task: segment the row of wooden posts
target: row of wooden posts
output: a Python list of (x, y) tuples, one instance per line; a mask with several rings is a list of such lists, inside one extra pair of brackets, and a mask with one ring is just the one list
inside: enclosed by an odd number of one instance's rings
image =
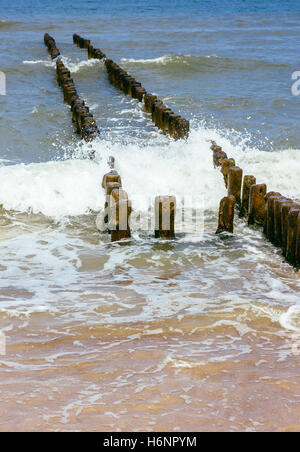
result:
[(245, 175), (243, 179), (243, 170), (236, 165), (234, 159), (228, 157), (221, 147), (212, 141), (211, 149), (213, 152), (213, 159), (215, 167), (220, 167), (229, 194), (220, 201), (219, 220), (217, 233), (226, 232), (233, 233), (233, 227), (235, 206), (238, 208), (240, 216), (246, 219), (249, 225), (257, 225), (261, 226), (267, 239), (276, 246), (281, 248), (283, 255), (287, 262), (298, 268), (300, 267), (300, 204), (289, 198), (277, 192), (267, 192), (267, 184), (257, 184), (256, 178), (252, 175)]
[(86, 106), (84, 100), (79, 97), (69, 69), (64, 64), (60, 56), (60, 53), (56, 46), (55, 40), (47, 34), (45, 34), (44, 41), (53, 59), (57, 58), (56, 62), (57, 80), (63, 91), (64, 95), (64, 100), (70, 105), (72, 113), (72, 120), (75, 125), (77, 133), (87, 141), (91, 141), (99, 136), (99, 130), (95, 120), (87, 105)]
[[(169, 108), (156, 96), (147, 92), (145, 88), (116, 63), (108, 58), (101, 50), (92, 46), (89, 41), (74, 33), (73, 38), (74, 43), (79, 47), (88, 50), (88, 57), (105, 61), (105, 66), (107, 70), (109, 81), (126, 94), (144, 103), (144, 107), (146, 112), (151, 114), (152, 122), (161, 130), (175, 139), (182, 139), (188, 137), (190, 128), (189, 121), (176, 114)], [(52, 59), (56, 59), (58, 81), (64, 92), (64, 99), (71, 106), (73, 122), (76, 124), (76, 131), (87, 141), (91, 141), (99, 136), (99, 130), (93, 117), (83, 99), (78, 96), (75, 85), (69, 70), (63, 63), (60, 56), (60, 52), (56, 45), (55, 39), (47, 33), (44, 36), (44, 42), (48, 49)]]
[(190, 128), (189, 121), (176, 114), (169, 108), (156, 96), (147, 92), (145, 88), (130, 75), (111, 59), (106, 58), (106, 55), (99, 49), (95, 49), (91, 44), (90, 40), (85, 39), (77, 34), (73, 34), (73, 42), (79, 47), (88, 50), (88, 58), (105, 59), (105, 66), (108, 73), (109, 81), (115, 86), (126, 94), (136, 99), (140, 102), (144, 102), (145, 110), (146, 112), (151, 114), (153, 123), (166, 134), (168, 134), (175, 139), (182, 139), (188, 137)]
[(59, 56), (60, 54), (60, 52), (56, 45), (56, 42), (54, 38), (52, 37), (47, 33), (45, 33), (44, 38), (44, 42), (47, 47), (49, 52), (52, 59), (53, 60)]

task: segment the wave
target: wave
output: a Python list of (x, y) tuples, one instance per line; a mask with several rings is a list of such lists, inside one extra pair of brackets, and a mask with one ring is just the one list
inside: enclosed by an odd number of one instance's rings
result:
[(185, 57), (184, 55), (166, 55), (161, 57), (146, 59), (140, 59), (128, 58), (130, 59), (123, 58), (122, 57), (121, 62), (126, 63), (132, 63), (151, 64), (155, 63), (157, 64), (161, 64), (165, 65), (169, 63), (176, 62), (176, 61), (180, 62), (184, 61), (184, 59), (189, 57), (190, 56)]
[(22, 24), (22, 22), (14, 21), (4, 20), (0, 20), (0, 28), (10, 27), (11, 26), (18, 25)]
[(96, 163), (85, 160), (68, 160), (70, 161), (56, 162), (38, 163), (26, 165), (22, 164), (11, 166), (4, 166), (0, 167), (1, 180), (1, 190), (6, 190), (7, 196), (0, 195), (0, 202), (6, 210), (11, 210), (24, 212), (41, 213), (47, 216), (59, 219), (66, 216), (77, 215), (87, 213), (90, 209), (95, 210), (99, 210), (103, 203), (100, 190), (101, 168)]
[(70, 58), (64, 57), (62, 59), (65, 65), (67, 66), (71, 73), (77, 73), (81, 71), (83, 69), (89, 68), (97, 66), (102, 66), (103, 64), (100, 60), (96, 59), (92, 59), (74, 62), (69, 59)]
[[(77, 73), (81, 71), (83, 69), (101, 65), (100, 61), (96, 59), (92, 59), (88, 60), (73, 62), (68, 58), (66, 57), (62, 57), (62, 59), (64, 63), (69, 69), (72, 73)], [(25, 65), (41, 65), (45, 67), (51, 67), (55, 68), (57, 64), (49, 59), (46, 60), (24, 60), (23, 63)]]
[[(281, 325), (286, 329), (298, 333), (298, 345), (300, 345), (300, 341), (299, 343), (300, 337), (299, 335), (300, 331), (300, 305), (294, 305), (290, 307), (286, 313), (282, 314), (279, 320)], [(300, 349), (299, 352), (300, 354)]]
[(25, 65), (41, 65), (45, 67), (51, 67), (55, 68), (55, 62), (54, 62), (50, 60), (24, 60), (23, 63)]
[[(229, 156), (235, 158), (237, 164), (243, 168), (245, 174), (255, 174), (258, 183), (266, 183), (269, 191), (273, 190), (300, 200), (300, 169), (298, 163), (300, 150), (294, 149), (275, 152), (265, 152), (253, 147), (247, 142), (248, 137), (228, 129), (227, 133), (200, 125), (193, 125), (189, 139), (185, 142), (169, 140), (164, 137), (164, 144), (159, 140), (145, 140), (121, 144), (112, 140), (97, 140), (91, 144), (84, 144), (73, 152), (73, 159), (43, 163), (22, 164), (7, 166), (0, 166), (0, 202), (6, 210), (29, 211), (57, 218), (87, 214), (90, 210), (99, 211), (104, 205), (104, 196), (100, 186), (102, 177), (108, 169), (106, 163), (109, 155), (115, 155), (117, 168), (123, 179), (123, 186), (127, 191), (135, 209), (139, 211), (146, 211), (156, 195), (173, 194), (180, 200), (184, 197), (193, 196), (197, 207), (202, 206), (203, 201), (207, 210), (217, 213), (220, 200), (226, 193), (223, 180), (219, 170), (213, 169), (212, 156), (209, 139), (213, 139), (222, 146)], [(83, 159), (93, 146), (97, 159), (93, 161)]]
[(147, 59), (121, 58), (121, 62), (125, 64), (137, 64), (153, 66), (167, 66), (188, 67), (192, 69), (200, 69), (215, 70), (216, 68), (224, 70), (243, 70), (247, 71), (254, 70), (258, 68), (264, 68), (268, 67), (279, 68), (285, 68), (290, 67), (284, 64), (276, 64), (268, 61), (247, 59), (231, 58), (221, 57), (216, 55), (196, 56), (177, 54), (165, 55), (160, 57)]

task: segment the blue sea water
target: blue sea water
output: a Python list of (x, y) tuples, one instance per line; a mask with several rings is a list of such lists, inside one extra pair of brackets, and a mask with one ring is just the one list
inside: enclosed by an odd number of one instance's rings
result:
[[(1, 69), (7, 73), (7, 83), (8, 95), (5, 101), (1, 98), (0, 108), (5, 110), (5, 117), (2, 126), (10, 140), (9, 149), (14, 148), (17, 156), (19, 146), (9, 125), (4, 122), (9, 121), (26, 135), (28, 129), (23, 123), (26, 112), (44, 99), (39, 93), (54, 90), (53, 83), (44, 68), (23, 66), (23, 61), (46, 60), (47, 56), (42, 39), (44, 31), (54, 34), (59, 47), (66, 56), (84, 58), (72, 45), (72, 33), (77, 32), (88, 37), (109, 56), (117, 61), (129, 60), (125, 65), (145, 86), (148, 90), (170, 99), (170, 104), (189, 119), (195, 118), (221, 130), (230, 129), (250, 133), (255, 143), (259, 143), (262, 149), (286, 149), (299, 145), (300, 135), (296, 122), (300, 98), (291, 95), (292, 73), (298, 69), (298, 56), (297, 47), (299, 31), (300, 6), (294, 1), (175, 1), (169, 2), (147, 1), (48, 1), (15, 1), (10, 4), (1, 0), (1, 20), (13, 23), (1, 22), (0, 35)], [(168, 61), (142, 63), (129, 61), (154, 59), (169, 55)], [(43, 141), (33, 123), (30, 134)], [(9, 158), (8, 142), (4, 140), (2, 152)], [(110, 91), (106, 99), (102, 99), (106, 114)], [(100, 127), (105, 128), (105, 124), (100, 122)]]

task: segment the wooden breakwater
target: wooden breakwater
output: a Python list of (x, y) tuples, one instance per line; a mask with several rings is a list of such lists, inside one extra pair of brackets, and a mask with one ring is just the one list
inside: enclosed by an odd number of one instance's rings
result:
[(63, 92), (64, 96), (64, 101), (70, 105), (72, 114), (72, 120), (75, 126), (76, 132), (86, 141), (92, 141), (100, 135), (96, 122), (93, 116), (85, 102), (78, 94), (70, 71), (64, 64), (59, 51), (56, 46), (56, 42), (47, 32), (44, 36), (44, 42), (48, 49), (52, 59), (56, 59), (56, 65), (57, 81)]
[(129, 74), (116, 63), (105, 55), (100, 49), (96, 49), (91, 45), (91, 41), (84, 38), (77, 34), (73, 34), (73, 42), (79, 47), (88, 51), (88, 57), (103, 60), (108, 74), (109, 81), (117, 88), (121, 90), (124, 94), (128, 95), (137, 100), (144, 103), (144, 108), (147, 113), (151, 114), (152, 122), (164, 133), (169, 135), (175, 139), (186, 139), (189, 134), (190, 126), (189, 121), (176, 114), (169, 108), (156, 96), (147, 92), (140, 82), (137, 82), (135, 78)]
[(211, 148), (213, 155), (213, 162), (215, 167), (219, 167), (223, 175), (226, 188), (228, 192), (226, 197), (221, 200), (219, 212), (219, 223), (217, 232), (233, 232), (234, 205), (237, 209), (240, 217), (245, 219), (249, 226), (256, 225), (262, 228), (265, 236), (271, 243), (280, 248), (286, 261), (298, 269), (300, 268), (300, 204), (294, 200), (277, 192), (268, 192), (266, 183), (257, 184), (256, 176), (250, 175), (243, 175), (243, 170), (237, 166), (234, 159), (228, 157), (221, 147), (212, 141)]

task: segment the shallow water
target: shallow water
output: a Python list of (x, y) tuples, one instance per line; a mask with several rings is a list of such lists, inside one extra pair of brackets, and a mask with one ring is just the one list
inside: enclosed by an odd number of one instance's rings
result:
[[(55, 9), (48, 0), (42, 3), (17, 1), (4, 9), (0, 24), (1, 69), (7, 75), (7, 96), (0, 96), (0, 202), (3, 206), (0, 217), (0, 330), (6, 334), (6, 355), (0, 356), (0, 430), (187, 431), (214, 430), (248, 431), (299, 430), (299, 388), (300, 315), (298, 274), (282, 260), (281, 252), (265, 241), (260, 230), (250, 229), (237, 217), (234, 236), (216, 236), (218, 204), (225, 193), (222, 175), (213, 168), (209, 140), (214, 138), (247, 174), (254, 174), (260, 183), (300, 200), (299, 131), (295, 121), (300, 99), (291, 95), (291, 73), (297, 69), (295, 56), (300, 10), (291, 2), (224, 2), (177, 1), (167, 8), (157, 2), (109, 1), (100, 6), (93, 0), (84, 7), (76, 0), (58, 2)], [(102, 62), (87, 60), (87, 52), (72, 45), (73, 31), (87, 37), (181, 115), (191, 120), (191, 133), (187, 142), (174, 142), (157, 131), (136, 101), (124, 96), (109, 84)], [(95, 162), (88, 159), (90, 147), (74, 135), (70, 113), (55, 80), (55, 71), (43, 43), (43, 33), (47, 31), (54, 36), (80, 92), (92, 110), (101, 131), (100, 140), (92, 144), (96, 152)], [(108, 235), (98, 233), (95, 221), (105, 202), (100, 183), (110, 154), (116, 156), (117, 168), (134, 207), (133, 238), (125, 244), (110, 244)], [(181, 200), (185, 200), (185, 231), (178, 234), (176, 242), (157, 242), (152, 229), (143, 228), (137, 220), (138, 213), (146, 219), (157, 194), (176, 194), (178, 204), (177, 231), (180, 226)], [(204, 231), (195, 231), (189, 207), (198, 208), (199, 219), (204, 220)]]

